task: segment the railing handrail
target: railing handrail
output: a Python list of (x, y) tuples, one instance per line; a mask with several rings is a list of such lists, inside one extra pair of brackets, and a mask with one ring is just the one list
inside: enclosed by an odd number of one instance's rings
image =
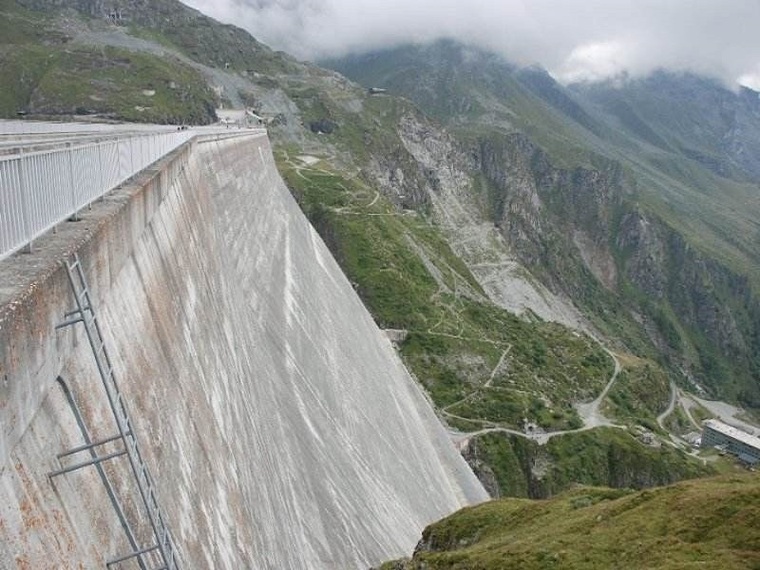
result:
[(159, 127), (155, 129), (131, 129), (127, 132), (121, 131), (84, 132), (55, 142), (52, 148), (41, 148), (33, 141), (14, 146), (18, 152), (2, 154), (0, 150), (0, 261), (23, 248), (64, 220), (76, 217), (78, 212), (150, 165), (196, 137), (212, 135), (220, 138), (250, 134), (256, 131), (232, 131), (228, 129), (198, 128), (182, 130)]
[[(6, 137), (0, 135), (0, 150), (6, 150), (11, 152), (15, 149), (23, 149), (31, 147), (47, 150), (47, 148), (54, 149), (69, 144), (85, 144), (89, 142), (100, 142), (113, 139), (125, 139), (137, 136), (148, 136), (148, 134), (139, 132), (94, 132), (92, 133), (79, 133), (74, 135), (67, 133), (50, 133), (50, 136), (43, 138), (39, 135), (33, 135), (30, 137), (19, 137), (15, 135)], [(166, 133), (150, 133), (153, 134), (170, 134), (178, 131), (174, 130)]]

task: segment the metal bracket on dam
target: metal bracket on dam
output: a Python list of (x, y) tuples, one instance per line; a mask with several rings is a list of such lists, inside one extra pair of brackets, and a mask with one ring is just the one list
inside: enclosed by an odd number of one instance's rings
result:
[[(65, 321), (55, 327), (60, 329), (82, 323), (95, 359), (96, 364), (117, 428), (115, 435), (75, 447), (57, 455), (57, 460), (77, 455), (86, 451), (91, 453), (91, 459), (64, 466), (48, 474), (52, 478), (126, 455), (129, 461), (139, 493), (153, 532), (154, 545), (139, 547), (136, 541), (134, 532), (117, 497), (112, 494), (111, 499), (125, 529), (128, 539), (134, 551), (109, 561), (105, 564), (109, 567), (136, 558), (141, 570), (148, 568), (145, 558), (157, 551), (160, 555), (162, 564), (157, 570), (175, 570), (179, 568), (171, 535), (157, 498), (156, 489), (140, 450), (123, 395), (119, 389), (114, 370), (96, 313), (93, 301), (79, 257), (76, 252), (66, 264), (68, 277), (77, 307), (65, 314)], [(123, 448), (98, 456), (96, 449), (116, 441), (121, 441)]]

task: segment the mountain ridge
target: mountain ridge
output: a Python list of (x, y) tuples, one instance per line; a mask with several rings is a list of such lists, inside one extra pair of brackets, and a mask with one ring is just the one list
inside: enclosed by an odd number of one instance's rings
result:
[[(463, 152), (486, 156), (486, 162), (472, 169), (487, 176), (491, 207), (490, 217), (525, 266), (555, 293), (561, 291), (607, 324), (601, 326), (611, 338), (628, 336), (621, 329), (643, 329), (635, 321), (644, 319), (651, 354), (664, 350), (675, 374), (681, 368), (704, 389), (757, 406), (759, 373), (750, 347), (760, 326), (755, 309), (760, 282), (760, 262), (754, 252), (758, 196), (753, 153), (760, 130), (760, 114), (749, 89), (734, 95), (715, 82), (689, 75), (681, 76), (659, 72), (647, 79), (616, 85), (575, 85), (565, 89), (541, 69), (516, 67), (490, 54), (463, 59), (475, 49), (444, 40), (427, 46), (412, 46), (326, 63), (366, 85), (378, 85), (408, 97), (446, 123), (462, 140)], [(474, 107), (477, 116), (466, 116), (438, 106), (438, 98), (465, 91), (470, 102), (503, 97), (498, 105)], [(710, 112), (701, 146), (683, 142), (697, 132), (701, 112)], [(668, 121), (659, 127), (657, 114), (644, 112), (669, 96)], [(417, 73), (400, 75), (391, 64), (399, 59), (399, 69), (411, 69), (417, 61)], [(668, 266), (680, 266), (689, 283), (684, 285)], [(737, 129), (738, 117), (747, 117), (744, 129)], [(738, 389), (720, 375), (737, 378)], [(677, 96), (688, 100), (679, 113)], [(442, 64), (445, 69), (427, 73), (434, 64)], [(667, 126), (683, 119), (680, 131)], [(433, 94), (419, 86), (434, 85)], [(526, 103), (526, 93), (534, 95), (533, 102)], [(610, 106), (619, 120), (610, 120)], [(653, 84), (661, 91), (640, 87)], [(598, 110), (605, 100), (607, 112)], [(618, 172), (605, 180), (605, 172)], [(735, 137), (724, 142), (726, 132)], [(753, 293), (743, 292), (746, 283)]]

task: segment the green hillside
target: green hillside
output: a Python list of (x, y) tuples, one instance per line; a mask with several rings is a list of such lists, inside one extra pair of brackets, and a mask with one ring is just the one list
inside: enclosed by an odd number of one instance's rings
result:
[(599, 569), (639, 569), (680, 570), (704, 568), (751, 569), (760, 567), (760, 482), (755, 474), (681, 483), (668, 487), (638, 492), (579, 487), (549, 501), (501, 500), (466, 509), (426, 528), (411, 560), (384, 564), (382, 570), (466, 570)]
[(145, 122), (203, 124), (215, 120), (214, 112), (218, 99), (197, 69), (177, 58), (158, 57), (114, 46), (95, 46), (73, 41), (72, 32), (76, 30), (83, 33), (104, 27), (102, 22), (59, 10), (40, 12), (29, 10), (9, 0), (0, 2), (0, 80), (5, 87), (0, 93), (0, 116), (14, 117), (19, 113), (41, 116), (98, 116), (103, 118)]
[(660, 72), (648, 78), (618, 84), (560, 85), (539, 68), (520, 69), (491, 54), (446, 40), (423, 46), (406, 46), (325, 63), (367, 86), (377, 86), (412, 100), (419, 108), (434, 115), (456, 133), (462, 153), (472, 156), (470, 171), (485, 182), (490, 208), (484, 217), (493, 221), (525, 267), (553, 291), (565, 292), (605, 336), (620, 340), (628, 350), (663, 364), (684, 386), (760, 408), (760, 258), (758, 254), (760, 203), (760, 97), (749, 89), (734, 93), (710, 79)]

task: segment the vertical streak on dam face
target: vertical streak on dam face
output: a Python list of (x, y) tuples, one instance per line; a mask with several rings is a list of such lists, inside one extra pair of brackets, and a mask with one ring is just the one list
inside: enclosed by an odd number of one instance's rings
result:
[[(100, 318), (111, 346), (115, 366), (185, 568), (354, 569), (409, 553), (427, 524), (463, 506), (488, 497), (451, 443), (429, 404), (290, 195), (276, 170), (266, 136), (196, 143), (184, 169), (130, 249), (119, 240), (119, 231), (133, 236), (136, 214), (127, 208), (110, 222), (108, 239), (97, 233), (80, 254), (98, 293)], [(13, 560), (19, 549), (28, 548), (28, 561), (67, 564), (76, 558), (87, 567), (103, 566), (103, 559), (125, 551), (119, 528), (102, 528), (112, 514), (99, 503), (96, 477), (84, 473), (59, 482), (52, 493), (45, 475), (56, 452), (79, 442), (48, 371), (70, 377), (93, 425), (107, 423), (104, 399), (76, 333), (45, 343), (46, 375), (37, 379), (45, 394), (26, 431), (3, 462), (0, 514), (7, 526), (0, 525), (0, 560)], [(60, 528), (24, 524), (27, 499), (41, 521), (68, 520), (76, 557), (60, 558)], [(92, 517), (76, 501), (88, 493)], [(61, 294), (60, 313), (67, 309)]]

